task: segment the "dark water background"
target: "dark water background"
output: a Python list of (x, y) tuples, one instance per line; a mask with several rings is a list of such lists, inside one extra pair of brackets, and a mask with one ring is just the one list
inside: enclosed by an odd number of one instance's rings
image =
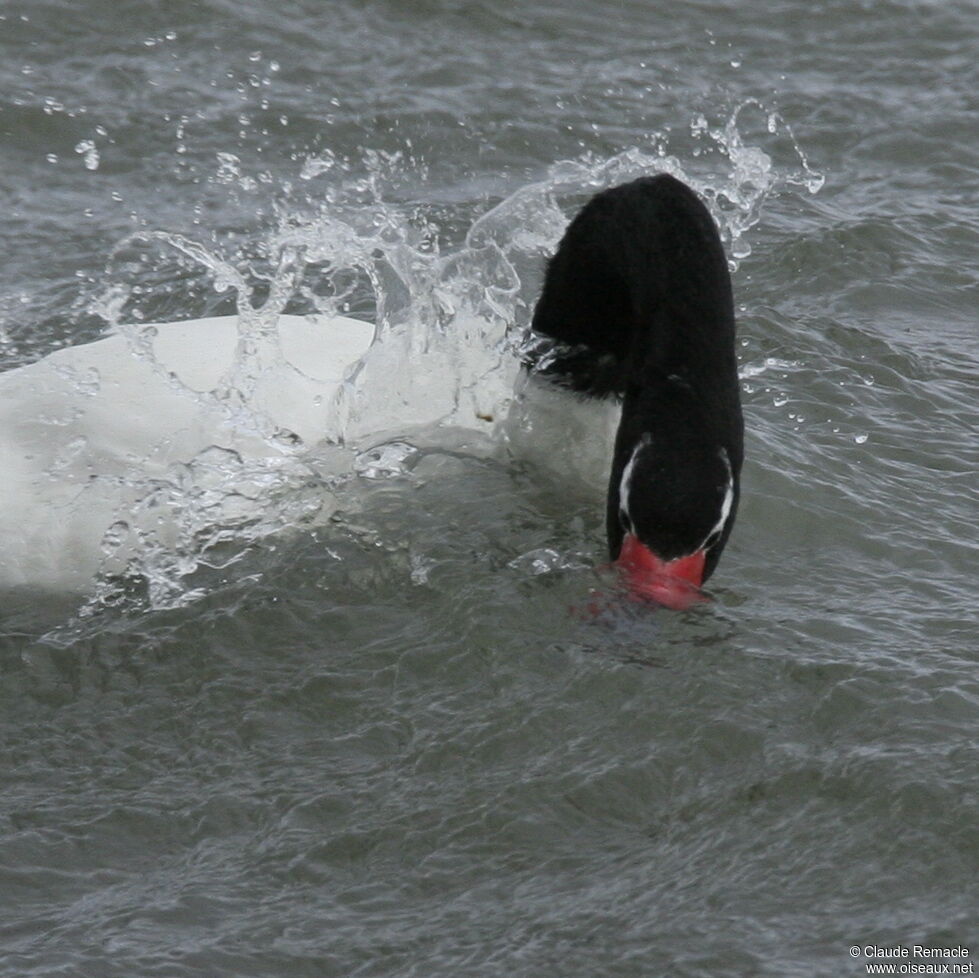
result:
[[(338, 519), (251, 547), (231, 574), (195, 579), (193, 599), (160, 608), (136, 592), (116, 607), (76, 607), (42, 594), (0, 613), (0, 974), (15, 976), (836, 976), (866, 973), (850, 945), (966, 945), (979, 954), (976, 589), (979, 437), (977, 9), (974, 3), (860, 2), (745, 4), (397, 2), (36, 0), (0, 5), (0, 361), (7, 369), (101, 334), (106, 297), (119, 294), (124, 315), (166, 320), (235, 311), (200, 263), (112, 248), (137, 228), (182, 234), (260, 280), (274, 277), (278, 232), (354, 228), (384, 262), (409, 238), (418, 250), (469, 256), (442, 283), (453, 295), (490, 290), (497, 267), (472, 246), (471, 225), (501, 201), (518, 282), (505, 313), (525, 325), (556, 225), (601, 184), (669, 164), (717, 196), (715, 207), (734, 257), (748, 438), (743, 506), (709, 605), (681, 615), (624, 609), (597, 623), (567, 613), (593, 585), (603, 549), (601, 493), (561, 494), (532, 464), (458, 447), (426, 451), (413, 467), (354, 479)], [(439, 283), (423, 276), (391, 285), (386, 306), (405, 319)], [(350, 312), (373, 318), (382, 293), (351, 271)]]

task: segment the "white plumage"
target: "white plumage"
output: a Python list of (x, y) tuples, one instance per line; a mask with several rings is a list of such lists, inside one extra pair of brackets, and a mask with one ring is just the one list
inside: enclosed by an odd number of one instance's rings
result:
[(62, 591), (87, 589), (106, 559), (105, 535), (157, 478), (166, 478), (175, 465), (191, 462), (214, 445), (244, 464), (265, 460), (274, 468), (276, 455), (286, 458), (298, 439), (311, 447), (334, 430), (337, 395), (346, 374), (370, 348), (375, 327), (349, 318), (282, 316), (268, 338), (243, 337), (253, 349), (243, 357), (237, 316), (143, 326), (133, 333), (140, 343), (119, 335), (58, 351), (37, 362), (0, 375), (0, 587), (30, 586)]

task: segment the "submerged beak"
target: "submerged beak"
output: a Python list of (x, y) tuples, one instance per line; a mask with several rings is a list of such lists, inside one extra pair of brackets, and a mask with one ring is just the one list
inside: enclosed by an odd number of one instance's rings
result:
[(622, 571), (631, 592), (634, 596), (650, 600), (672, 609), (683, 610), (695, 603), (707, 599), (700, 590), (703, 579), (705, 554), (702, 550), (688, 556), (669, 561), (665, 561), (658, 557), (632, 533), (625, 535), (616, 565)]

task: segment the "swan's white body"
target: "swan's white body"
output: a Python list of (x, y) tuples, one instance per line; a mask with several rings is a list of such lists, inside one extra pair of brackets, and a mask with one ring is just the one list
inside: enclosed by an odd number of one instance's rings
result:
[(542, 478), (551, 480), (557, 493), (582, 491), (590, 495), (598, 491), (603, 492), (607, 484), (611, 452), (621, 415), (621, 405), (613, 399), (600, 400), (577, 395), (547, 379), (524, 369), (517, 380), (512, 404), (501, 430), (512, 456), (532, 461)]
[[(396, 344), (373, 345), (374, 326), (348, 318), (282, 316), (264, 339), (244, 337), (237, 316), (125, 328), (123, 334), (58, 351), (35, 363), (0, 374), (0, 592), (22, 587), (65, 593), (90, 591), (98, 575), (122, 572), (134, 557), (144, 571), (155, 553), (166, 561), (200, 550), (199, 533), (221, 540), (221, 528), (240, 528), (252, 520), (275, 529), (275, 488), (303, 483), (312, 474), (350, 472), (352, 453), (339, 449), (305, 452), (342, 431), (359, 443), (437, 423), (491, 435), (513, 455), (535, 464), (541, 477), (553, 479), (562, 494), (577, 487), (599, 492), (607, 480), (610, 445), (620, 415), (617, 405), (586, 402), (510, 364), (484, 386), (461, 383), (457, 375), (467, 350), (424, 352), (409, 378), (406, 349)], [(339, 397), (343, 385), (365, 363), (370, 402)], [(311, 504), (319, 520), (335, 510), (335, 499), (318, 483)], [(338, 418), (340, 403), (349, 411)]]
[(242, 462), (270, 460), (289, 454), (270, 433), (294, 434), (312, 447), (331, 431), (338, 390), (346, 374), (371, 346), (375, 327), (353, 319), (281, 316), (277, 324), (277, 346), (252, 362), (245, 407), (235, 400), (232, 366), (240, 363), (238, 317), (222, 317), (144, 327), (141, 334), (148, 346), (138, 351), (123, 334), (56, 352), (35, 363), (0, 375), (0, 589), (28, 586), (61, 591), (86, 591), (111, 554), (104, 537), (112, 525), (127, 522), (127, 508), (144, 498), (154, 479), (173, 478), (174, 467), (191, 462), (214, 445)]

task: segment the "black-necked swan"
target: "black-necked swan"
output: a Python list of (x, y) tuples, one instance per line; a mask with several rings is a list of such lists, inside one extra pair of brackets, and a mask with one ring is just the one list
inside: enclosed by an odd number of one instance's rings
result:
[[(575, 399), (592, 401), (588, 416), (609, 432), (618, 419), (608, 488), (607, 527), (609, 550), (636, 593), (677, 608), (697, 600), (726, 543), (737, 510), (743, 432), (735, 354), (732, 292), (724, 252), (711, 216), (689, 187), (662, 174), (600, 192), (573, 219), (548, 267), (531, 329), (552, 344), (531, 378), (549, 389), (536, 417), (561, 423), (534, 425), (538, 437), (550, 426), (549, 444), (526, 447), (570, 461), (569, 471), (591, 468), (587, 459), (604, 439), (587, 436)], [(264, 476), (292, 456), (271, 434), (291, 431), (303, 445), (315, 445), (338, 426), (334, 413), (345, 378), (372, 346), (374, 326), (345, 318), (279, 316), (273, 342), (250, 376), (238, 376), (248, 324), (233, 316), (155, 325), (53, 353), (36, 363), (0, 374), (0, 588), (23, 586), (62, 591), (87, 591), (97, 574), (124, 571), (131, 550), (118, 535), (136, 531), (166, 547), (181, 514), (180, 484), (171, 505), (154, 487), (180, 481), (184, 463), (207, 466), (214, 452), (241, 465), (229, 490), (205, 517), (241, 519), (240, 506), (262, 513)], [(603, 409), (595, 400), (622, 401), (621, 413)], [(236, 406), (244, 387), (247, 403)]]

